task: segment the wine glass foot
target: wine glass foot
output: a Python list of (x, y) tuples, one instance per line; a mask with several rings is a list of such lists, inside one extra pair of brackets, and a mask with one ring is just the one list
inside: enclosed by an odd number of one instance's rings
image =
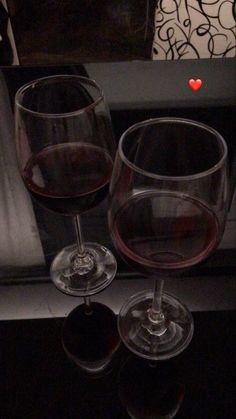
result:
[[(51, 266), (50, 273), (52, 280), (57, 288), (64, 293), (75, 296), (88, 296), (93, 295), (101, 291), (111, 283), (116, 273), (117, 267), (116, 260), (111, 252), (105, 247), (97, 243), (85, 243), (85, 251), (87, 262), (84, 267), (75, 265), (75, 256), (77, 252), (77, 245), (66, 246), (54, 259)], [(90, 263), (92, 259), (94, 263)]]
[(65, 352), (70, 360), (87, 373), (99, 374), (108, 368), (115, 354), (119, 347), (121, 342), (117, 327), (117, 318), (115, 314), (110, 308), (103, 304), (96, 302), (92, 302), (90, 306), (91, 310), (88, 312), (85, 304), (77, 306), (68, 316), (65, 320), (62, 331), (62, 344)]
[(129, 299), (122, 307), (118, 319), (118, 329), (122, 340), (129, 350), (141, 357), (153, 360), (163, 360), (171, 358), (179, 354), (187, 347), (191, 340), (193, 333), (193, 319), (191, 314), (187, 307), (181, 303), (178, 299), (168, 294), (164, 293), (162, 297), (162, 309), (165, 320), (165, 329), (164, 333), (156, 333), (155, 325), (151, 324), (149, 318), (149, 311), (152, 305), (153, 295), (153, 291), (142, 291)]

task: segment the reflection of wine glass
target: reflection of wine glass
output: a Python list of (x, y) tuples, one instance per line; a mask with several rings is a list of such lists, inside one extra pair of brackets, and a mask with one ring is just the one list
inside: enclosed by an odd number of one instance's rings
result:
[(105, 305), (97, 302), (92, 302), (90, 306), (92, 310), (88, 311), (88, 307), (84, 304), (80, 305), (74, 309), (66, 319), (63, 326), (62, 333), (62, 343), (65, 351), (70, 359), (87, 372), (99, 373), (105, 369), (111, 362), (120, 344), (120, 340), (117, 328), (117, 321), (116, 317), (111, 309)]
[[(106, 197), (112, 171), (115, 148), (109, 112), (107, 108), (103, 93), (96, 83), (90, 79), (73, 75), (59, 75), (36, 80), (27, 84), (18, 90), (15, 101), (15, 111), (17, 152), (21, 175), (28, 190), (38, 203), (48, 209), (67, 216), (74, 216), (77, 236), (77, 245), (66, 246), (54, 259), (50, 271), (53, 282), (59, 290), (70, 295), (83, 296), (86, 303), (72, 311), (67, 318), (63, 330), (63, 346), (69, 356), (88, 371), (96, 372), (104, 368), (119, 344), (119, 336), (117, 331), (115, 314), (102, 304), (90, 302), (90, 296), (102, 290), (110, 284), (116, 272), (116, 260), (108, 249), (96, 243), (83, 243), (79, 214), (99, 204)], [(100, 349), (98, 356), (99, 364), (93, 359), (84, 363), (83, 350), (75, 338), (74, 324), (78, 324), (79, 342), (90, 339), (91, 344)], [(97, 327), (97, 335), (94, 334), (95, 322)], [(104, 329), (111, 334), (104, 336)], [(113, 339), (111, 346), (108, 340)]]
[[(188, 120), (174, 118), (150, 119), (135, 125), (127, 130), (121, 138), (113, 171), (111, 186), (111, 200), (109, 212), (110, 229), (114, 243), (124, 259), (140, 272), (148, 276), (167, 275), (181, 271), (205, 259), (217, 246), (223, 233), (227, 209), (228, 188), (227, 177), (227, 147), (221, 135), (211, 128), (203, 124)], [(193, 331), (193, 319), (187, 308), (171, 295), (162, 294), (163, 280), (156, 278), (154, 292), (146, 291), (135, 295), (123, 305), (119, 314), (118, 327), (122, 339), (129, 349), (140, 356), (151, 359), (168, 359), (180, 353), (190, 342)]]
[(121, 401), (130, 416), (134, 419), (169, 419), (174, 418), (179, 410), (183, 400), (185, 391), (185, 385), (177, 369), (171, 364), (162, 363), (154, 366), (149, 364), (149, 361), (131, 355), (124, 364), (120, 372), (119, 379), (119, 393)]
[(84, 243), (82, 237), (79, 218), (79, 214), (99, 204), (106, 196), (112, 170), (115, 147), (111, 126), (110, 118), (103, 93), (94, 81), (86, 78), (73, 75), (57, 75), (32, 81), (18, 90), (15, 101), (17, 154), (22, 178), (31, 195), (42, 205), (48, 209), (69, 216), (74, 216), (78, 241), (76, 245), (66, 247), (55, 258), (51, 267), (51, 276), (57, 288), (68, 294), (79, 296), (86, 296), (94, 294), (106, 287), (112, 280), (116, 271), (116, 261), (108, 249), (96, 243)]

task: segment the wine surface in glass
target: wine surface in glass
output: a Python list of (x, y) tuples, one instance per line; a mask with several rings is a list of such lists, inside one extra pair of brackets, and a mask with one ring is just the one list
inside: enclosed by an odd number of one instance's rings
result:
[(83, 212), (97, 205), (104, 199), (108, 192), (109, 185), (113, 164), (112, 160), (108, 153), (100, 147), (86, 143), (74, 142), (72, 143), (65, 143), (49, 146), (45, 148), (40, 152), (29, 160), (23, 172), (23, 179), (26, 186), (33, 197), (43, 206), (50, 210), (61, 213), (65, 215), (75, 215)]
[(112, 231), (114, 235), (114, 241), (124, 260), (140, 272), (149, 275), (155, 273), (159, 270), (169, 272), (173, 270), (183, 269), (195, 264), (206, 258), (218, 244), (218, 221), (212, 210), (207, 207), (204, 203), (189, 196), (179, 193), (152, 191), (138, 193), (126, 201), (125, 205), (120, 208), (113, 221)]

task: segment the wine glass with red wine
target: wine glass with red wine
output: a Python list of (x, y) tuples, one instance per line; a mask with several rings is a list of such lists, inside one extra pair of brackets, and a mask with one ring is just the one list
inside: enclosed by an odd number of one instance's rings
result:
[(58, 289), (66, 293), (78, 296), (87, 296), (96, 293), (106, 287), (112, 280), (116, 271), (116, 262), (110, 251), (97, 243), (84, 243), (79, 218), (80, 214), (96, 206), (106, 197), (113, 166), (115, 147), (112, 131), (110, 118), (103, 93), (98, 85), (93, 81), (87, 78), (74, 75), (56, 75), (35, 80), (20, 88), (16, 94), (15, 103), (16, 138), (17, 152), (21, 175), (26, 187), (34, 199), (41, 205), (47, 209), (64, 215), (74, 217), (78, 242), (74, 245), (66, 247), (56, 257), (51, 266), (51, 277)]
[(194, 121), (175, 118), (162, 118), (144, 121), (129, 128), (121, 137), (116, 156), (110, 188), (109, 226), (113, 241), (118, 251), (126, 262), (143, 275), (154, 278), (154, 289), (140, 292), (125, 302), (119, 314), (118, 327), (122, 340), (131, 351), (142, 357), (154, 360), (168, 359), (182, 352), (190, 342), (193, 332), (193, 321), (190, 311), (175, 297), (163, 292), (163, 278), (179, 273), (206, 259), (217, 247), (223, 234), (228, 206), (228, 189), (227, 146), (221, 135), (210, 127)]
[[(15, 101), (16, 144), (20, 172), (25, 185), (33, 198), (41, 205), (47, 209), (66, 216), (74, 217), (77, 236), (77, 243), (66, 247), (60, 251), (53, 261), (50, 270), (51, 278), (58, 289), (66, 294), (85, 297), (84, 312), (90, 315), (89, 327), (95, 327), (93, 323), (98, 324), (100, 318), (104, 322), (112, 317), (112, 313), (97, 304), (91, 307), (90, 296), (101, 291), (110, 284), (116, 273), (116, 261), (112, 253), (105, 247), (97, 243), (84, 242), (80, 222), (80, 214), (98, 205), (107, 195), (112, 171), (115, 152), (115, 141), (113, 135), (109, 111), (102, 91), (95, 81), (88, 78), (75, 75), (56, 75), (32, 81), (20, 88), (16, 94)], [(79, 308), (70, 315), (78, 321), (83, 319), (83, 315)], [(71, 335), (73, 319), (68, 322), (67, 335)], [(113, 331), (116, 336), (116, 330), (113, 326)]]

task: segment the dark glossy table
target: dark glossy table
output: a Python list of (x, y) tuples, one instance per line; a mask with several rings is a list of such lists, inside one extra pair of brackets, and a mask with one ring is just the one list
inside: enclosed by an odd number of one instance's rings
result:
[[(153, 402), (166, 405), (173, 403), (173, 383), (178, 386), (177, 393), (183, 401), (175, 417), (181, 419), (212, 419), (221, 418), (234, 419), (236, 415), (235, 390), (235, 366), (236, 362), (235, 347), (235, 326), (236, 318), (235, 311), (194, 312), (195, 330), (193, 339), (188, 349), (174, 359), (152, 366), (145, 361), (137, 359), (121, 346), (108, 370), (103, 375), (97, 376), (86, 375), (68, 360), (61, 346), (61, 330), (63, 319), (59, 318), (51, 319), (0, 321), (1, 387), (1, 418), (6, 419), (25, 418), (40, 419), (44, 418), (91, 419), (125, 419), (130, 417), (126, 410), (133, 412), (137, 409), (140, 415), (134, 418), (160, 418), (155, 414), (151, 415), (151, 411), (142, 407)], [(145, 371), (144, 368), (151, 369), (153, 386), (144, 374), (140, 380), (140, 372)], [(135, 369), (132, 370), (132, 360), (130, 356), (135, 359)], [(127, 365), (131, 365), (131, 371), (127, 370)], [(144, 392), (148, 388), (148, 395)], [(129, 363), (124, 366), (128, 359)]]

